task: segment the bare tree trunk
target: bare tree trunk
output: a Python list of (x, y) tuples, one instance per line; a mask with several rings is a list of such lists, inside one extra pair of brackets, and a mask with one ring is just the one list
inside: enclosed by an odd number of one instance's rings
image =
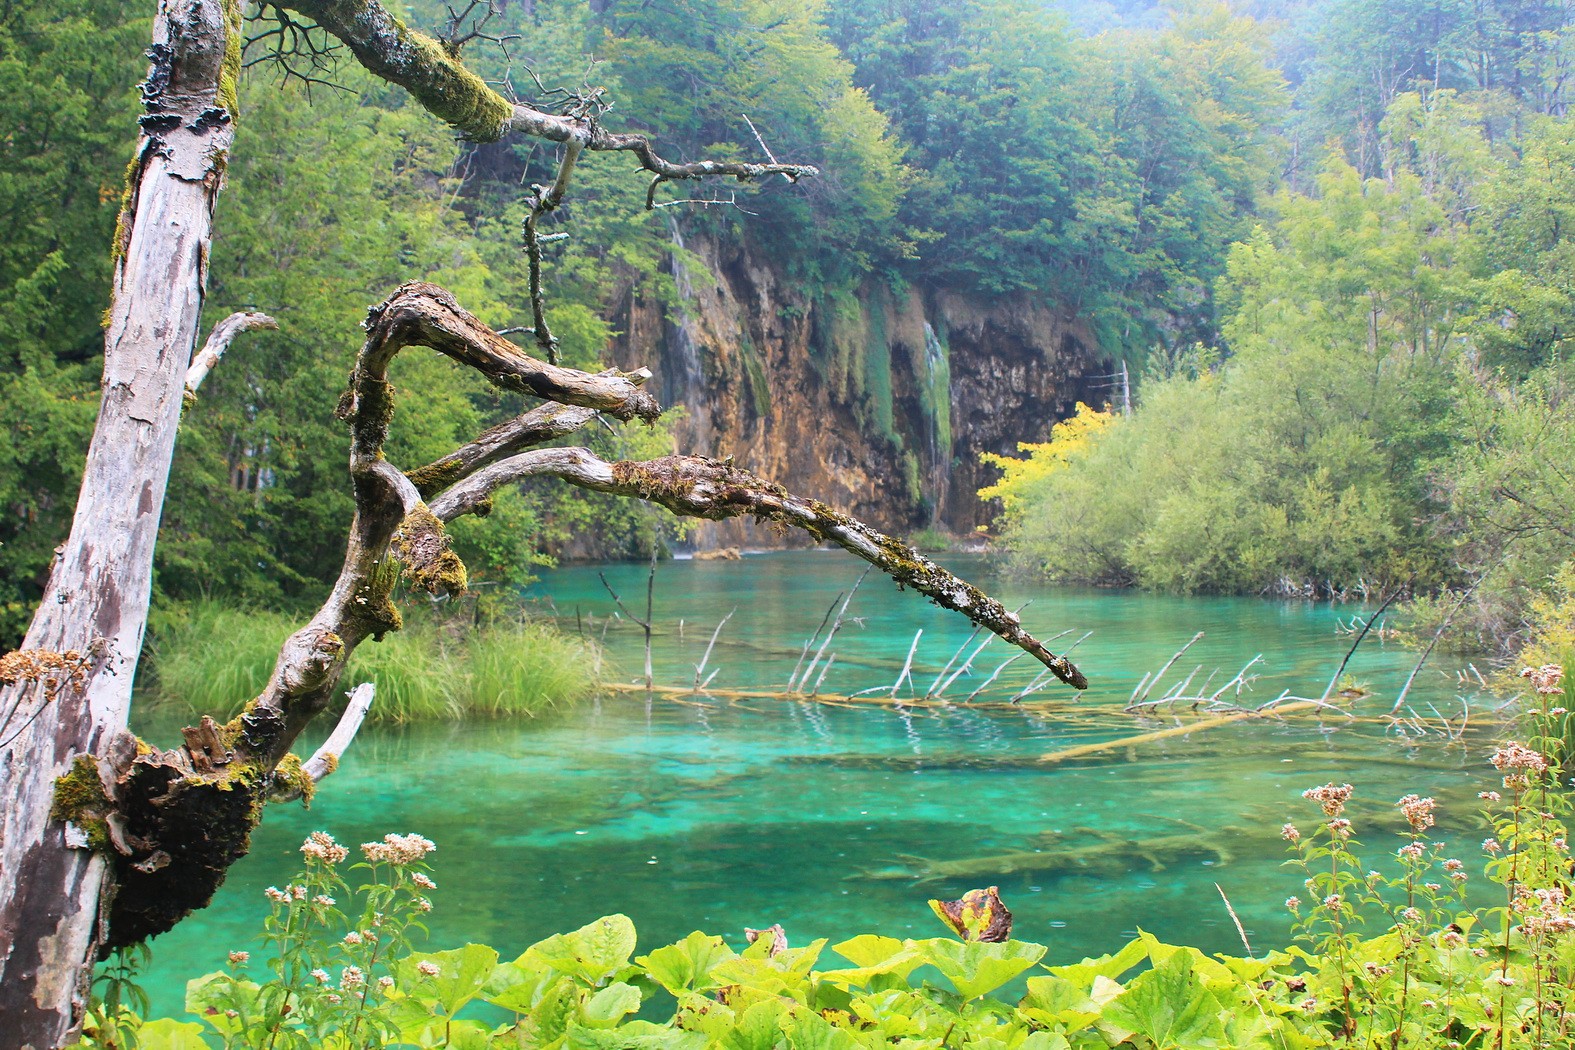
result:
[(106, 754), (124, 730), (150, 595), (153, 552), (202, 302), (214, 206), (232, 136), (235, 79), (239, 63), (239, 0), (159, 0), (143, 100), (142, 134), (116, 236), (114, 294), (106, 336), (102, 402), (69, 538), (60, 550), (42, 603), (25, 638), (23, 652), (75, 653), (82, 672), (46, 691), (46, 683), (23, 676), (0, 692), (0, 711), (13, 710), (16, 721), (38, 715), (0, 754), (0, 1016), (0, 1046), (46, 1048), (67, 1043), (79, 1024), (91, 969), (101, 938), (100, 901), (107, 869), (102, 855), (51, 815), (58, 779), (80, 755)]

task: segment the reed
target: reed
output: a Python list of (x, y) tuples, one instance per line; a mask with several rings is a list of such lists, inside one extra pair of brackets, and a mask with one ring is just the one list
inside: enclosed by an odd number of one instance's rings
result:
[[(368, 642), (357, 648), (345, 677), (346, 684), (372, 680), (379, 691), (368, 720), (386, 723), (460, 719), (467, 717), (529, 717), (571, 706), (595, 688), (594, 657), (589, 643), (570, 638), (545, 625), (508, 620), (463, 629), (436, 619), (419, 619), (380, 643)], [(274, 611), (237, 608), (205, 599), (161, 614), (151, 627), (145, 659), (152, 681), (145, 694), (149, 701), (227, 720), (261, 692), (273, 671), (279, 647), (298, 624), (295, 618)]]

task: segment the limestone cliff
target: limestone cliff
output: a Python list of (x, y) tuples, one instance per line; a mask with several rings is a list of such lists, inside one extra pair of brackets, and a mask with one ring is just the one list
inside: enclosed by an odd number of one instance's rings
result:
[[(940, 288), (913, 287), (897, 294), (875, 280), (850, 293), (812, 298), (792, 284), (765, 254), (747, 245), (696, 235), (684, 239), (675, 226), (672, 266), (677, 302), (663, 303), (638, 286), (621, 289), (611, 307), (619, 335), (612, 355), (624, 368), (643, 363), (654, 370), (657, 396), (667, 405), (685, 405), (687, 416), (679, 426), (680, 446), (689, 451), (725, 458), (903, 536), (928, 527), (965, 535), (990, 522), (993, 512), (974, 493), (997, 475), (978, 463), (981, 451), (1016, 453), (1017, 441), (1044, 441), (1053, 422), (1071, 415), (1077, 400), (1104, 400), (1100, 376), (1111, 372), (1082, 325), (1026, 295), (989, 300)], [(703, 524), (688, 540), (695, 548), (780, 546), (802, 542), (748, 521)]]

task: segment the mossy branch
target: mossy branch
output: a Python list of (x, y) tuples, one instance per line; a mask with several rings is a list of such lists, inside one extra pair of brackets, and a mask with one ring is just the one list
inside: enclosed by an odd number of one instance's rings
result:
[(436, 39), (411, 29), (376, 0), (289, 0), (285, 5), (314, 20), (346, 45), (367, 70), (406, 89), (427, 109), (475, 141), (494, 141), (509, 133), (524, 134), (595, 152), (628, 152), (655, 177), (646, 206), (654, 206), (654, 187), (662, 182), (721, 176), (748, 182), (776, 174), (795, 180), (820, 174), (814, 165), (720, 161), (673, 162), (659, 155), (645, 135), (609, 133), (592, 113), (559, 115), (509, 101), (487, 85)]
[(478, 509), (497, 487), (531, 476), (555, 476), (578, 486), (655, 502), (680, 515), (713, 520), (747, 516), (805, 530), (817, 540), (835, 543), (887, 573), (901, 587), (913, 587), (942, 607), (956, 611), (1036, 658), (1062, 681), (1080, 690), (1088, 687), (1086, 676), (1065, 657), (1054, 653), (1022, 627), (1019, 617), (987, 594), (924, 557), (913, 548), (817, 501), (798, 496), (731, 464), (703, 457), (673, 455), (645, 462), (606, 462), (584, 448), (550, 448), (524, 452), (481, 469), (430, 501), (433, 514), (446, 521)]

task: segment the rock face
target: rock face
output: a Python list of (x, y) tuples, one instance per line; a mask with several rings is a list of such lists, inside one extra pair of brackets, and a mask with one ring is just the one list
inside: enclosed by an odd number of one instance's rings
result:
[[(1101, 404), (1108, 396), (1111, 369), (1079, 321), (1025, 295), (989, 300), (940, 288), (913, 287), (900, 293), (872, 280), (854, 292), (811, 298), (752, 246), (696, 235), (685, 238), (675, 227), (672, 270), (678, 301), (664, 304), (639, 287), (624, 288), (610, 306), (620, 334), (612, 353), (620, 367), (649, 366), (662, 404), (685, 407), (677, 435), (684, 451), (733, 460), (792, 491), (813, 496), (898, 536), (929, 528), (964, 535), (989, 522), (997, 510), (980, 502), (974, 492), (998, 475), (978, 462), (981, 451), (1016, 454), (1018, 441), (1045, 441), (1053, 423), (1071, 415), (1078, 400)], [(695, 549), (783, 547), (804, 543), (746, 520), (703, 524), (684, 541)]]

